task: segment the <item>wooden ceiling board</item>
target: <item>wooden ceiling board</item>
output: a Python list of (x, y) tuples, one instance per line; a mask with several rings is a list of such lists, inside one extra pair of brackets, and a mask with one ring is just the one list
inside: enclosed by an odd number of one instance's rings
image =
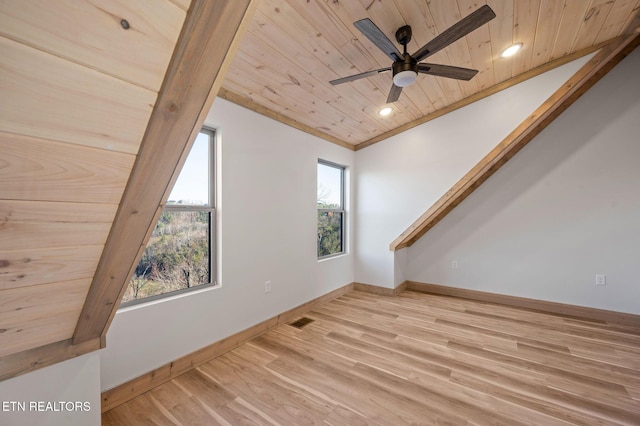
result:
[(610, 12), (598, 33), (595, 42), (597, 43), (609, 40), (619, 34), (619, 28), (626, 28), (637, 11), (640, 10), (640, 1), (636, 0), (623, 0), (616, 3), (614, 8)]
[[(305, 118), (303, 122), (312, 123), (316, 121), (322, 122), (326, 127), (339, 126), (347, 131), (366, 131), (364, 119), (366, 118), (364, 113), (353, 105), (352, 109), (353, 115), (348, 114), (349, 99), (343, 104), (328, 87), (313, 81), (313, 76), (308, 76), (305, 70), (277, 52), (272, 50), (270, 46), (257, 41), (255, 45), (260, 47), (256, 52), (239, 52), (234, 59), (236, 77), (251, 78), (251, 75), (246, 76), (247, 70), (252, 70), (249, 74), (260, 74), (259, 81), (269, 81), (268, 85), (264, 86), (263, 92), (277, 103), (283, 103), (283, 99), (295, 99), (292, 109), (299, 112)], [(281, 69), (277, 70), (264, 65), (266, 60), (277, 59)], [(322, 106), (331, 104), (342, 105), (342, 110), (338, 107), (322, 110)], [(249, 33), (246, 37), (253, 37)]]
[(188, 11), (191, 4), (191, 0), (170, 0), (179, 7), (186, 12), (187, 11)]
[[(273, 50), (283, 50), (295, 63), (300, 63), (301, 67), (298, 72), (292, 73), (295, 79), (313, 78), (313, 89), (327, 89), (322, 102), (313, 108), (313, 116), (306, 117), (306, 123), (322, 123), (322, 110), (326, 104), (333, 106), (339, 116), (366, 117), (359, 130), (366, 133), (371, 126), (378, 128), (372, 121), (377, 115), (374, 99), (379, 99), (382, 91), (385, 97), (390, 83), (390, 77), (368, 79), (357, 82), (356, 86), (342, 85), (346, 90), (342, 92), (336, 92), (331, 86), (327, 86), (325, 76), (317, 77), (315, 70), (329, 67), (333, 70), (332, 79), (359, 72), (354, 66), (335, 58), (351, 53), (358, 46), (349, 41), (352, 34), (333, 21), (323, 22), (323, 32), (310, 33), (305, 30), (314, 24), (314, 18), (307, 9), (314, 6), (318, 7), (318, 3), (298, 4), (297, 8), (305, 12), (301, 17), (293, 7), (286, 7), (285, 1), (271, 3), (272, 9), (278, 13), (263, 14), (258, 11), (255, 16), (270, 24), (267, 26), (260, 26), (257, 32), (254, 25), (250, 26), (249, 33), (258, 37), (271, 45)], [(337, 46), (330, 42), (341, 34), (345, 34), (347, 42)], [(363, 66), (370, 66), (370, 60), (362, 61)], [(328, 17), (323, 13), (315, 20)], [(274, 69), (278, 74), (283, 69)], [(285, 67), (289, 73), (289, 68)]]
[[(320, 84), (326, 86), (333, 94), (333, 99), (338, 100), (342, 96), (326, 84), (325, 72), (318, 77), (316, 73), (316, 69), (326, 69), (331, 71), (331, 80), (350, 73), (359, 72), (353, 64), (349, 63), (342, 58), (346, 54), (360, 56), (365, 52), (357, 50), (358, 46), (351, 42), (351, 33), (346, 31), (342, 26), (319, 9), (320, 5), (315, 2), (305, 4), (301, 3), (289, 6), (285, 1), (265, 1), (256, 13), (256, 19), (268, 22), (267, 26), (256, 25), (255, 21), (249, 26), (248, 33), (253, 36), (258, 37), (276, 51), (280, 49), (285, 57), (290, 57), (293, 61), (298, 62), (298, 57), (303, 59), (301, 71), (294, 76), (301, 79), (305, 75), (311, 76)], [(372, 84), (376, 80), (372, 80), (367, 83), (367, 89), (362, 96), (366, 97), (369, 90), (377, 90)], [(281, 67), (273, 67), (269, 60), (265, 66), (271, 66), (274, 72), (282, 72)], [(232, 71), (226, 79), (231, 79), (237, 66), (233, 63), (231, 67)], [(319, 30), (311, 32), (307, 30), (315, 26)], [(369, 66), (370, 62), (360, 60), (361, 64)], [(307, 57), (310, 61), (315, 57), (315, 62), (306, 62)], [(300, 51), (306, 51), (305, 55), (301, 57)], [(248, 45), (246, 38), (241, 45)], [(241, 50), (239, 54), (245, 51)], [(298, 46), (297, 50), (294, 45)]]
[(133, 154), (137, 152), (156, 97), (155, 93), (99, 72), (0, 36), (0, 55), (3, 59), (0, 65), (0, 91), (3, 95), (3, 101), (0, 105), (0, 131), (60, 141)]
[(7, 290), (0, 291), (0, 322), (3, 326), (3, 331), (0, 335), (0, 358), (37, 347), (67, 339), (72, 335), (79, 318), (80, 311), (90, 285), (91, 279), (82, 280)]
[[(444, 57), (439, 61), (438, 56), (429, 57), (425, 60), (428, 62), (439, 63), (467, 68), (472, 68), (472, 63), (469, 49), (469, 45), (465, 37), (451, 44), (444, 50), (439, 53)], [(457, 1), (447, 1), (438, 3), (438, 7), (431, 8), (434, 21), (436, 25), (436, 35), (441, 33), (469, 14), (462, 15)], [(454, 102), (457, 98), (469, 96), (478, 90), (478, 86), (475, 78), (467, 82), (453, 79), (439, 78), (439, 82), (444, 91), (447, 95), (447, 104)], [(429, 41), (432, 37), (423, 41), (418, 44), (418, 48), (422, 45)], [(419, 22), (411, 27), (422, 27)], [(481, 6), (477, 5), (471, 12)], [(418, 49), (411, 49), (412, 52)]]
[(499, 83), (513, 77), (513, 73), (512, 60), (499, 57), (500, 54), (508, 47), (515, 43), (513, 31), (514, 27), (514, 7), (513, 2), (507, 2), (498, 0), (494, 0), (487, 3), (493, 9), (496, 14), (495, 18), (487, 24), (489, 28), (492, 48), (492, 65), (495, 82)]
[(559, 28), (562, 18), (562, 13), (564, 9), (564, 3), (556, 0), (541, 0), (537, 27), (533, 45), (534, 46), (532, 62), (532, 67), (537, 67), (551, 60), (553, 50), (558, 34)]
[(19, 250), (34, 248), (51, 248), (98, 245), (104, 243), (111, 227), (111, 223), (67, 222), (23, 222), (18, 219), (10, 219), (2, 224), (2, 240), (0, 244), (0, 251)]
[(118, 204), (122, 194), (135, 159), (134, 155), (81, 146), (0, 132), (0, 183), (3, 198), (15, 200), (62, 201), (86, 203)]
[(585, 15), (581, 26), (578, 32), (574, 48), (579, 49), (595, 43), (599, 32), (606, 20), (614, 5), (608, 0), (592, 0)]
[(117, 208), (117, 204), (78, 203), (56, 202), (47, 202), (12, 200), (4, 200), (0, 199), (0, 225), (9, 220), (17, 218), (21, 221), (36, 222), (52, 222), (63, 221), (78, 222), (101, 223), (112, 223)]
[[(467, 41), (467, 46), (471, 62), (466, 67), (480, 71), (471, 81), (475, 81), (476, 87), (475, 92), (482, 90), (495, 84), (495, 78), (492, 67), (492, 62), (491, 37), (488, 25), (484, 25), (471, 33), (466, 37)], [(458, 0), (458, 4), (462, 16), (467, 16), (478, 8), (479, 4), (474, 0)]]
[[(477, 94), (536, 69), (542, 70), (546, 64), (617, 37), (638, 11), (639, 0), (431, 0), (361, 0), (334, 2), (311, 0), (304, 2), (292, 0), (264, 0), (258, 5), (257, 18), (249, 27), (250, 36), (243, 41), (237, 54), (245, 59), (234, 63), (223, 85), (233, 99), (245, 98), (265, 109), (272, 108), (291, 122), (304, 124), (308, 128), (318, 129), (341, 141), (357, 146), (375, 140), (388, 133), (455, 105), (466, 99), (477, 99)], [(420, 75), (416, 83), (404, 89), (391, 116), (380, 118), (376, 113), (385, 103), (391, 84), (391, 72), (333, 86), (328, 81), (338, 78), (390, 66), (390, 59), (352, 25), (355, 20), (370, 18), (395, 45), (395, 30), (406, 24), (412, 25), (413, 37), (407, 49), (411, 53), (484, 4), (488, 4), (497, 14), (496, 18), (430, 57), (425, 61), (476, 69), (480, 71), (470, 82)], [(523, 42), (522, 50), (512, 58), (501, 58), (500, 54), (510, 43)], [(282, 90), (279, 85), (291, 84), (288, 74), (301, 84), (291, 90)], [(306, 105), (299, 100), (305, 96), (310, 100)]]
[[(306, 92), (298, 86), (292, 83), (290, 78), (282, 73), (265, 67), (256, 62), (248, 63), (252, 58), (240, 52), (234, 57), (234, 63), (237, 68), (233, 71), (236, 78), (243, 78), (243, 86), (250, 89), (250, 93), (258, 94), (268, 99), (274, 104), (283, 104), (285, 99), (293, 99), (293, 102), (287, 102), (287, 109), (280, 111), (286, 115), (295, 113), (301, 123), (312, 124), (316, 122), (323, 123), (317, 128), (326, 132), (331, 132), (333, 128), (339, 125), (348, 132), (358, 130), (360, 123), (333, 108), (326, 108), (316, 115), (315, 110), (327, 102), (312, 93)], [(270, 82), (266, 85), (259, 81), (254, 81), (255, 73), (245, 71), (257, 67), (261, 67), (260, 75), (265, 77)]]
[[(369, 119), (376, 116), (378, 112), (372, 105), (375, 105), (374, 96), (370, 96), (370, 91), (360, 92), (350, 85), (343, 85), (344, 91), (339, 97), (333, 90), (326, 88), (326, 81), (317, 78), (314, 74), (314, 70), (323, 67), (331, 66), (331, 63), (326, 59), (330, 57), (320, 45), (311, 52), (302, 48), (300, 41), (295, 39), (304, 27), (308, 27), (309, 23), (294, 19), (292, 25), (280, 26), (269, 16), (256, 12), (252, 23), (258, 23), (249, 28), (247, 36), (251, 36), (266, 40), (278, 40), (280, 49), (288, 53), (283, 58), (283, 67), (291, 77), (291, 81), (298, 81), (301, 85), (300, 89), (305, 91), (309, 88), (322, 90), (324, 101), (320, 105), (333, 102), (338, 109), (345, 103), (343, 114), (348, 114), (356, 111), (358, 115)], [(313, 108), (310, 112), (309, 123), (322, 121), (322, 117), (318, 117), (318, 108)], [(308, 34), (305, 42), (312, 43), (324, 39), (313, 34)], [(280, 12), (277, 16), (283, 15), (288, 8)], [(362, 83), (371, 84), (370, 80)], [(292, 73), (292, 69), (300, 68)], [(345, 69), (345, 73), (351, 72)]]
[[(25, 44), (97, 70), (156, 92), (161, 84), (186, 12), (168, 0), (149, 1), (111, 0), (56, 0), (56, 7), (48, 7), (51, 0), (7, 0), (0, 3), (0, 34)], [(130, 28), (124, 29), (121, 23), (122, 18), (128, 22)]]
[[(84, 299), (89, 286), (88, 279), (81, 279), (44, 285), (40, 285), (4, 290), (0, 294), (0, 323), (7, 327), (18, 326), (24, 323), (39, 320), (46, 316), (42, 311), (64, 312), (77, 310), (78, 301)], [(0, 339), (5, 337), (0, 333)], [(18, 311), (20, 315), (13, 315)]]
[(85, 245), (83, 246), (47, 248), (42, 249), (32, 248), (20, 250), (0, 251), (0, 291), (15, 288), (70, 281), (81, 279), (91, 279), (96, 269), (103, 245)]
[(551, 54), (551, 58), (553, 59), (567, 55), (573, 50), (576, 40), (577, 33), (581, 26), (589, 7), (589, 1), (574, 1), (570, 2), (565, 2), (558, 31)]
[[(513, 39), (514, 43), (524, 43), (517, 55), (509, 59), (504, 58), (512, 63), (512, 71), (513, 75), (519, 75), (524, 73), (533, 68), (532, 66), (533, 56), (533, 44), (523, 42), (534, 39), (538, 21), (538, 13), (540, 6), (540, 0), (531, 0), (527, 2), (514, 2), (514, 34)], [(494, 52), (497, 61), (501, 52)]]

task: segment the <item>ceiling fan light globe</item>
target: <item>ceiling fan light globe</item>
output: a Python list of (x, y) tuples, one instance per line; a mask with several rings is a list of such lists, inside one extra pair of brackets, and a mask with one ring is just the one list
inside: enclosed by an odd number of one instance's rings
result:
[(396, 86), (401, 87), (405, 87), (409, 86), (415, 82), (418, 74), (414, 71), (410, 70), (405, 70), (397, 73), (393, 76), (393, 81)]

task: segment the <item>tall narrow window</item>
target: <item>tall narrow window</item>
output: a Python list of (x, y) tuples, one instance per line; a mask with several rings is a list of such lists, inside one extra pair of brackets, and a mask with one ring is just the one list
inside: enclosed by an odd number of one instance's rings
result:
[(323, 258), (340, 254), (345, 253), (345, 243), (344, 239), (345, 233), (344, 188), (344, 167), (325, 161), (319, 159), (317, 174), (317, 212), (318, 216), (317, 231), (317, 252), (318, 258)]
[(123, 299), (124, 306), (215, 284), (214, 243), (215, 210), (214, 177), (214, 130), (203, 128), (197, 137), (185, 162), (164, 209), (133, 275)]

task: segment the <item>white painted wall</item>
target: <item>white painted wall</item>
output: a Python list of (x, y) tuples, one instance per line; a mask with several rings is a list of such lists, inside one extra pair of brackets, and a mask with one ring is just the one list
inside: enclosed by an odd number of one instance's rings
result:
[(389, 250), (389, 244), (395, 239), (494, 147), (500, 142), (589, 59), (582, 58), (429, 122), (357, 152), (356, 157), (358, 172), (356, 178), (356, 249), (355, 270), (356, 282), (392, 288), (407, 279), (405, 272), (406, 255), (401, 251), (394, 253)]
[[(640, 101), (640, 51), (636, 50), (608, 74), (451, 213), (408, 250), (406, 276), (411, 280), (631, 313), (640, 315)], [(595, 286), (595, 274), (606, 274), (606, 286)], [(451, 260), (459, 261), (459, 269), (450, 269)]]
[(98, 352), (94, 352), (7, 380), (0, 382), (0, 425), (19, 426), (23, 425), (56, 426), (81, 426), (100, 425), (101, 400), (100, 395), (100, 358)]
[[(106, 390), (196, 350), (354, 281), (353, 254), (349, 254), (319, 262), (316, 257), (316, 165), (319, 158), (347, 166), (347, 183), (351, 188), (355, 153), (220, 99), (216, 100), (205, 124), (217, 128), (220, 139), (219, 239), (221, 246), (218, 266), (222, 286), (148, 304), (125, 308), (117, 313), (107, 335), (107, 348), (101, 351), (102, 390)], [(264, 294), (265, 280), (272, 280), (272, 293)], [(347, 217), (352, 217), (351, 202), (347, 201)], [(347, 240), (352, 241), (352, 231)]]
[[(107, 336), (107, 348), (101, 351), (101, 378), (103, 391), (353, 281), (392, 287), (407, 279), (591, 306), (590, 299), (601, 298), (596, 307), (637, 313), (637, 281), (638, 233), (637, 181), (637, 145), (638, 90), (633, 86), (638, 69), (636, 52), (630, 65), (625, 62), (580, 103), (587, 107), (573, 107), (462, 205), (411, 248), (393, 254), (387, 247), (396, 237), (578, 69), (588, 58), (576, 61), (404, 133), (354, 153), (217, 98), (206, 124), (217, 128), (221, 138), (219, 268), (222, 287), (121, 310), (115, 318)], [(318, 263), (315, 252), (316, 164), (318, 157), (347, 166), (352, 201), (348, 205), (350, 254)], [(592, 282), (595, 272), (608, 274), (606, 292), (592, 287), (588, 296), (575, 291), (575, 283)], [(455, 276), (445, 267), (454, 255), (460, 264)], [(265, 280), (272, 280), (273, 292), (264, 294)], [(612, 158), (608, 150), (614, 146), (623, 152)]]

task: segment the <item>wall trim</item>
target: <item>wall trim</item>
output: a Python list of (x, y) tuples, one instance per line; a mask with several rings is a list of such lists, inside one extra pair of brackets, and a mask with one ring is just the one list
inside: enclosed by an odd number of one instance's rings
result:
[(584, 318), (589, 320), (619, 324), (640, 327), (640, 315), (612, 311), (548, 301), (500, 294), (439, 285), (412, 281), (406, 281), (406, 289), (419, 292), (467, 299), (484, 302), (488, 302), (549, 313)]
[(407, 283), (406, 281), (395, 288), (391, 288), (361, 283), (353, 282), (354, 290), (383, 296), (394, 297), (406, 289)]
[(328, 293), (257, 324), (184, 356), (111, 389), (101, 392), (101, 412), (103, 413), (124, 403), (176, 377), (233, 349), (254, 338), (315, 308), (347, 293), (355, 288), (353, 282)]

